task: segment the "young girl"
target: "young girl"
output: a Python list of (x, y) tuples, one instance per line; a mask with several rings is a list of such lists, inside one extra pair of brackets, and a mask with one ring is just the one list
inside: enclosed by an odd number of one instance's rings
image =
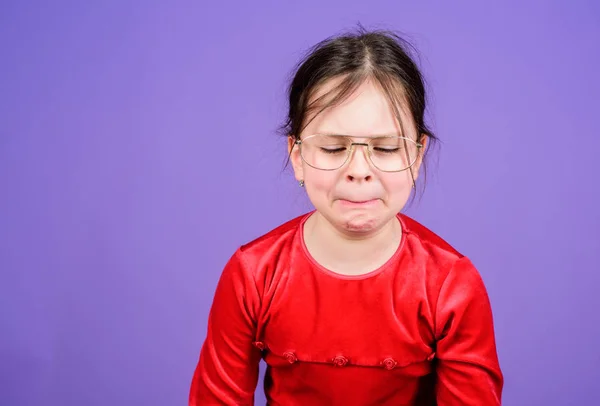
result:
[(406, 43), (394, 34), (385, 31), (361, 32), (335, 37), (318, 44), (299, 67), (289, 89), (288, 150), (296, 178), (316, 209), (292, 220), (238, 249), (226, 265), (217, 287), (209, 317), (207, 334), (192, 381), (189, 405), (252, 405), (262, 358), (268, 364), (263, 386), (269, 405), (500, 405), (503, 377), (498, 363), (490, 304), (482, 279), (470, 260), (432, 232), (401, 212), (416, 185), (428, 145), (435, 137), (424, 122), (425, 92), (421, 74), (408, 53)]

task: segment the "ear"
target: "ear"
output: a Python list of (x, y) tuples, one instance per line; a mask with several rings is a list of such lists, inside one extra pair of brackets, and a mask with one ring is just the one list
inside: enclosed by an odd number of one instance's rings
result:
[(296, 145), (296, 137), (291, 134), (288, 138), (287, 149), (288, 153), (294, 172), (296, 180), (301, 181), (299, 180), (304, 180), (303, 169), (303, 164), (302, 159), (300, 153), (300, 149), (299, 145)]
[(420, 174), (420, 171), (423, 160), (424, 155), (428, 144), (429, 138), (426, 134), (421, 134), (420, 138), (418, 142), (422, 145), (418, 150), (418, 156), (416, 161), (412, 168), (412, 172), (415, 182)]

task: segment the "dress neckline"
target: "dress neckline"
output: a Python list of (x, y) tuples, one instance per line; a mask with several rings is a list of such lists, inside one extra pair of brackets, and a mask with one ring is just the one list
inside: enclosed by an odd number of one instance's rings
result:
[(305, 256), (317, 270), (329, 276), (342, 280), (361, 280), (368, 279), (380, 274), (390, 267), (392, 263), (396, 262), (403, 250), (408, 232), (406, 225), (400, 213), (396, 214), (396, 220), (400, 223), (401, 231), (401, 237), (399, 245), (393, 255), (383, 264), (379, 267), (366, 273), (353, 275), (348, 275), (335, 272), (329, 269), (317, 262), (308, 250), (304, 237), (304, 226), (309, 217), (317, 211), (313, 210), (305, 215), (301, 220), (298, 229), (301, 247)]

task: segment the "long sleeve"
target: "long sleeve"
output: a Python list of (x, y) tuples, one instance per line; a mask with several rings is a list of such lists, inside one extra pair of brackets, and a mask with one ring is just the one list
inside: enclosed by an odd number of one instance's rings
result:
[(210, 405), (253, 405), (259, 371), (258, 367), (261, 357), (260, 350), (253, 346), (253, 342), (258, 310), (260, 306), (260, 299), (252, 275), (243, 264), (243, 254), (239, 249), (227, 263), (218, 282), (208, 319), (207, 335), (201, 349), (199, 359), (192, 380), (189, 398), (189, 406)]
[(489, 406), (500, 405), (503, 386), (503, 378), (497, 355), (492, 313), (487, 292), (479, 273), (468, 258), (464, 257), (457, 260), (442, 286), (437, 304), (436, 318), (437, 354), (438, 358), (436, 396), (438, 405), (482, 405)]

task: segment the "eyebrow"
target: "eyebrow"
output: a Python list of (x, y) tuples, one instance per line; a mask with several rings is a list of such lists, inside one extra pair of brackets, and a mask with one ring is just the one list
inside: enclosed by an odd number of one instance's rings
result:
[(395, 130), (387, 133), (373, 134), (365, 135), (363, 136), (347, 134), (342, 132), (326, 131), (314, 131), (313, 134), (317, 135), (345, 136), (347, 137), (360, 138), (373, 138), (382, 137), (397, 136), (401, 137), (403, 135)]

